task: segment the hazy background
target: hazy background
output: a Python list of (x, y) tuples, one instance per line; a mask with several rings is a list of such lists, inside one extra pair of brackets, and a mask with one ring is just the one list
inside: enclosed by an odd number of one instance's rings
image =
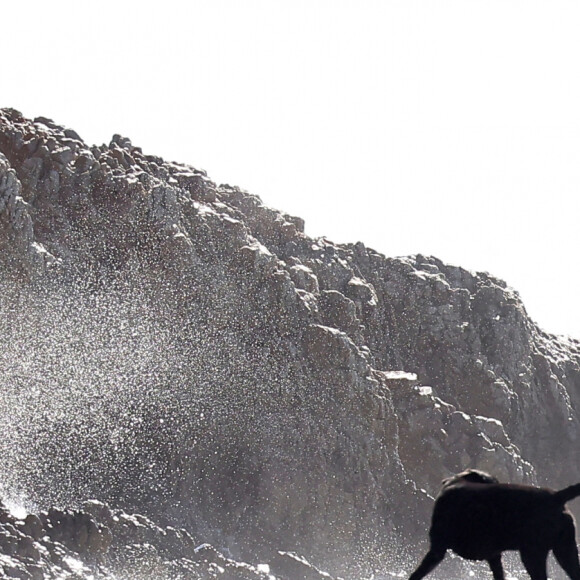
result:
[(205, 169), (214, 181), (236, 185), (261, 196), (266, 204), (305, 218), (307, 233), (340, 242), (361, 241), (388, 256), (427, 253), (472, 270), (487, 270), (519, 290), (531, 316), (548, 331), (580, 337), (578, 245), (580, 166), (580, 3), (574, 1), (292, 0), (208, 0), (148, 2), (125, 0), (92, 2), (52, 1), (7, 2), (2, 8), (0, 106), (12, 106), (28, 116), (44, 115), (77, 131), (89, 144), (107, 142), (119, 132), (150, 153)]

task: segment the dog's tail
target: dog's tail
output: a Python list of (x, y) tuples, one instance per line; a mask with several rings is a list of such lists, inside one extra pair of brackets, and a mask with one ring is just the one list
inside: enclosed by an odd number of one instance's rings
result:
[(559, 491), (555, 492), (555, 497), (562, 505), (573, 499), (580, 496), (580, 483), (572, 485), (563, 489)]

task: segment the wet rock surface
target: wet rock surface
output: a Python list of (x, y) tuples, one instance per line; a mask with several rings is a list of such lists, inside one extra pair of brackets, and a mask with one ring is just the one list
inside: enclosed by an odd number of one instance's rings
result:
[[(106, 145), (88, 147), (76, 133), (42, 117), (31, 121), (10, 108), (0, 111), (0, 335), (5, 346), (0, 355), (1, 414), (7, 431), (0, 449), (3, 495), (23, 497), (38, 514), (6, 531), (6, 559), (23, 550), (31, 567), (57, 565), (58, 554), (82, 554), (82, 566), (125, 566), (121, 577), (143, 577), (145, 567), (156, 565), (152, 578), (267, 577), (267, 571), (240, 562), (263, 562), (300, 578), (322, 577), (303, 557), (334, 573), (359, 575), (402, 565), (422, 550), (431, 502), (442, 478), (468, 467), (487, 469), (503, 480), (535, 482), (556, 487), (579, 481), (580, 342), (546, 334), (530, 320), (516, 292), (488, 274), (468, 272), (425, 256), (388, 258), (360, 244), (342, 245), (306, 236), (302, 220), (263, 206), (260, 199), (234, 186), (213, 184), (204, 171), (149, 155), (118, 134)], [(78, 512), (50, 511), (51, 506), (79, 506), (89, 496), (111, 505), (87, 504)], [(197, 549), (205, 541), (218, 548)]]
[(273, 555), (271, 564), (252, 565), (226, 556), (209, 544), (198, 544), (186, 530), (158, 526), (142, 515), (130, 515), (113, 509), (99, 501), (88, 501), (78, 510), (61, 510), (52, 508), (47, 512), (26, 515), (24, 519), (19, 519), (4, 507), (0, 506), (0, 577), (28, 580), (101, 578), (106, 579), (133, 579), (154, 578), (162, 580), (207, 580), (217, 578), (228, 580), (268, 580), (272, 578), (283, 580), (333, 580), (330, 575), (319, 570), (305, 559), (292, 553), (280, 552)]

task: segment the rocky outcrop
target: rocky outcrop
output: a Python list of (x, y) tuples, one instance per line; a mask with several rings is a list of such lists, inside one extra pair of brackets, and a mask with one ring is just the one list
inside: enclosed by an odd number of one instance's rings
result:
[(198, 544), (186, 530), (159, 526), (144, 516), (111, 509), (103, 503), (94, 500), (85, 502), (81, 509), (73, 511), (53, 509), (37, 514), (28, 514), (22, 520), (0, 505), (0, 575), (1, 579), (43, 580), (50, 577), (68, 580), (88, 578), (103, 579), (121, 578), (125, 579), (154, 578), (161, 580), (210, 580), (216, 578), (227, 580), (268, 580), (275, 577), (280, 580), (333, 580), (330, 575), (319, 570), (305, 559), (295, 554), (280, 551), (274, 555), (271, 562), (253, 565), (231, 559), (207, 543)]
[(75, 132), (42, 118), (31, 121), (6, 108), (0, 114), (0, 334), (3, 339), (0, 412), (7, 430), (0, 454), (4, 495), (16, 494), (39, 508), (80, 505), (88, 496), (187, 532), (230, 553), (233, 561), (271, 562), (279, 552), (300, 554), (286, 566), (297, 566), (303, 555), (337, 574), (405, 564), (408, 555), (420, 549), (431, 501), (443, 477), (468, 467), (488, 469), (503, 479), (564, 485), (580, 479), (580, 468), (574, 460), (579, 426), (580, 343), (543, 334), (529, 318), (517, 294), (497, 279), (446, 265), (430, 257), (388, 258), (360, 244), (342, 245), (306, 236), (302, 220), (265, 207), (258, 198), (236, 187), (214, 184), (203, 171), (148, 155), (117, 134), (108, 146), (88, 147)]

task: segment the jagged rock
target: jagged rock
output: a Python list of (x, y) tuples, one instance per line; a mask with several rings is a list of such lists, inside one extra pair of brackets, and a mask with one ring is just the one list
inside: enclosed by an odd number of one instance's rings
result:
[(98, 522), (109, 528), (110, 528), (116, 523), (112, 512), (108, 505), (98, 500), (86, 500), (82, 506), (82, 510), (94, 518)]
[[(207, 543), (197, 546), (187, 531), (168, 527), (162, 528), (142, 515), (123, 513), (95, 500), (83, 503), (91, 511), (51, 509), (38, 515), (29, 513), (22, 522), (5, 509), (0, 524), (0, 577), (39, 580), (46, 578), (96, 579), (153, 577), (166, 580), (209, 580), (217, 576), (226, 580), (266, 580), (271, 577), (267, 568), (228, 558)], [(110, 522), (110, 528), (102, 526), (102, 521)], [(93, 517), (101, 518), (98, 525)]]
[(366, 362), (348, 335), (336, 329), (314, 324), (308, 327), (304, 335), (304, 349), (309, 361), (314, 365), (328, 372), (342, 371), (365, 372)]
[[(580, 342), (546, 335), (530, 320), (516, 292), (488, 274), (468, 272), (423, 255), (389, 259), (359, 243), (345, 246), (306, 236), (303, 221), (266, 207), (259, 198), (236, 187), (215, 184), (200, 170), (145, 154), (128, 139), (116, 134), (108, 145), (88, 147), (76, 133), (42, 117), (30, 121), (11, 108), (0, 111), (0, 363), (0, 411), (6, 427), (0, 457), (5, 484), (43, 508), (80, 505), (88, 497), (98, 498), (75, 511), (54, 509), (16, 524), (9, 512), (0, 512), (9, 573), (38, 577), (38, 566), (70, 567), (75, 559), (129, 561), (171, 578), (225, 577), (251, 577), (263, 571), (234, 563), (246, 559), (265, 562), (278, 550), (297, 552), (338, 572), (376, 569), (405, 549), (422, 551), (411, 538), (427, 525), (430, 502), (444, 476), (467, 467), (488, 468), (503, 478), (534, 481), (557, 487), (580, 479), (576, 456), (580, 430)], [(192, 531), (234, 558), (196, 561)], [(30, 567), (16, 561), (18, 548), (29, 554)]]
[(0, 261), (5, 276), (32, 277), (43, 274), (48, 268), (55, 265), (56, 259), (34, 238), (33, 223), (28, 210), (28, 206), (21, 196), (22, 186), (14, 170), (10, 167), (7, 159), (0, 153)]
[(403, 390), (399, 403), (399, 453), (409, 475), (420, 488), (435, 492), (440, 485), (440, 472), (427, 468), (424, 457), (439, 457), (445, 468), (451, 473), (459, 472), (463, 465), (476, 465), (495, 475), (503, 481), (529, 481), (533, 473), (533, 467), (521, 457), (520, 452), (509, 439), (500, 421), (480, 416), (473, 416), (458, 410), (455, 406), (445, 402), (435, 395), (432, 388), (427, 386), (416, 386)]
[(319, 307), (321, 319), (325, 325), (336, 328), (344, 332), (350, 336), (356, 337), (360, 337), (360, 320), (357, 315), (357, 310), (354, 302), (341, 293), (335, 290), (327, 290), (322, 292), (319, 301)]
[(32, 538), (32, 539), (37, 541), (41, 539), (44, 533), (44, 527), (41, 520), (37, 515), (33, 514), (28, 514), (25, 519), (21, 528), (24, 533)]
[(292, 280), (296, 287), (304, 290), (312, 294), (317, 294), (319, 291), (318, 281), (311, 269), (299, 263), (297, 263), (290, 267), (289, 272)]
[(111, 531), (106, 526), (99, 526), (89, 514), (78, 511), (64, 511), (52, 508), (47, 512), (41, 513), (40, 520), (46, 533), (53, 541), (61, 543), (71, 550), (79, 553), (86, 552), (93, 554), (102, 553), (107, 551), (111, 542)]

